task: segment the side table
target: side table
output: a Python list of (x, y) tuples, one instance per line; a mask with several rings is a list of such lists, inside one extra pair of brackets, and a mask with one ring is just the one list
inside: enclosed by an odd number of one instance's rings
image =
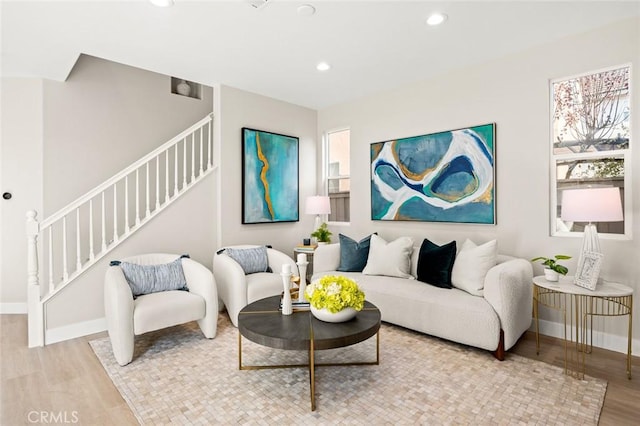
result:
[(310, 249), (306, 248), (294, 247), (294, 253), (293, 260), (297, 259), (297, 255), (302, 253), (306, 254), (308, 263), (306, 273), (307, 282), (310, 282), (313, 274), (313, 266), (314, 248)]
[[(591, 353), (592, 346), (592, 325), (594, 316), (628, 316), (627, 364), (626, 369), (628, 379), (631, 379), (632, 326), (633, 308), (633, 289), (623, 284), (605, 281), (598, 284), (594, 292), (578, 286), (573, 283), (573, 277), (561, 277), (559, 282), (548, 282), (544, 276), (536, 276), (533, 280), (533, 313), (536, 331), (536, 352), (539, 353), (540, 346), (539, 339), (539, 304), (562, 312), (564, 319), (565, 360), (565, 374), (569, 374), (582, 379), (585, 373), (585, 353)], [(569, 342), (575, 342), (575, 350), (569, 350)]]

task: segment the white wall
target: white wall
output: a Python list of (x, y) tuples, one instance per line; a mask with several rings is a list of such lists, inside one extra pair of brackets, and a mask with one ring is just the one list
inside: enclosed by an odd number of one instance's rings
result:
[(207, 115), (213, 110), (213, 88), (204, 86), (200, 100), (171, 93), (171, 77), (160, 74), (82, 54), (65, 82), (46, 80), (44, 84), (44, 207), (46, 215), (50, 215)]
[(26, 312), (27, 287), (26, 282), (26, 240), (25, 227), (26, 211), (33, 209), (42, 211), (42, 79), (3, 78), (1, 82), (0, 149), (0, 193), (9, 192), (14, 196), (9, 200), (0, 199), (0, 313)]
[[(170, 77), (97, 58), (81, 55), (67, 82), (35, 80), (2, 79), (2, 161), (3, 191), (13, 189), (14, 197), (11, 201), (2, 203), (2, 291), (0, 295), (0, 306), (5, 313), (26, 303), (26, 253), (25, 214), (27, 210), (37, 209), (41, 220), (160, 145), (213, 111), (213, 88), (204, 86), (202, 100), (171, 94)], [(214, 172), (136, 235), (124, 243), (113, 253), (51, 300), (47, 306), (47, 329), (56, 328), (103, 318), (102, 278), (108, 260), (146, 252), (164, 252), (187, 253), (211, 269), (215, 239), (215, 198), (216, 176)]]
[(88, 322), (104, 317), (103, 279), (110, 260), (121, 260), (126, 257), (143, 253), (162, 253), (189, 254), (191, 258), (203, 264), (211, 269), (214, 250), (215, 230), (213, 217), (214, 205), (215, 172), (190, 190), (144, 227), (135, 235), (124, 242), (48, 303), (46, 308), (47, 330), (55, 329), (73, 324)]
[[(220, 212), (219, 221), (221, 225), (219, 246), (238, 244), (269, 244), (293, 257), (293, 246), (301, 243), (303, 238), (307, 238), (312, 230), (314, 218), (304, 214), (304, 201), (307, 196), (315, 195), (316, 187), (316, 176), (317, 112), (313, 110), (248, 92), (222, 85), (219, 95), (220, 108), (219, 115), (221, 152), (220, 173)], [(242, 127), (246, 127), (298, 137), (299, 141), (299, 178), (300, 222), (295, 222), (242, 225)]]
[[(567, 264), (574, 272), (581, 241), (575, 238), (549, 237), (549, 80), (619, 64), (633, 63), (632, 167), (637, 175), (640, 168), (640, 116), (640, 77), (640, 21), (633, 19), (579, 36), (569, 38), (496, 61), (468, 68), (423, 82), (319, 111), (318, 132), (344, 126), (351, 127), (351, 226), (337, 230), (358, 238), (375, 231), (388, 240), (403, 235), (412, 236), (418, 245), (426, 237), (442, 244), (454, 239), (460, 243), (467, 237), (480, 243), (497, 237), (500, 251), (527, 258), (568, 252), (576, 257)], [(370, 217), (370, 197), (369, 144), (376, 142), (482, 124), (497, 123), (496, 150), (497, 184), (497, 226), (409, 222), (390, 222), (372, 221)], [(606, 257), (601, 276), (628, 284), (638, 292), (640, 288), (640, 182), (636, 177), (633, 189), (633, 240), (603, 240), (602, 244)], [(605, 332), (625, 336), (625, 320), (614, 318), (596, 325)], [(635, 315), (634, 337), (640, 339), (640, 315)], [(541, 273), (540, 267), (536, 265), (536, 273)]]

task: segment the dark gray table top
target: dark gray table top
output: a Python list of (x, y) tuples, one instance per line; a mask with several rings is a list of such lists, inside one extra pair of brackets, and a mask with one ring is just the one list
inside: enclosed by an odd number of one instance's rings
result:
[(254, 342), (264, 346), (281, 349), (298, 350), (307, 350), (310, 346), (310, 341), (313, 337), (315, 350), (329, 349), (343, 347), (361, 342), (375, 335), (379, 331), (381, 320), (381, 314), (377, 307), (366, 300), (364, 309), (358, 313), (354, 319), (341, 323), (328, 323), (316, 319), (310, 311), (297, 311), (290, 315), (282, 315), (279, 310), (280, 296), (273, 296), (249, 304), (240, 311), (238, 319), (238, 328), (242, 336)]

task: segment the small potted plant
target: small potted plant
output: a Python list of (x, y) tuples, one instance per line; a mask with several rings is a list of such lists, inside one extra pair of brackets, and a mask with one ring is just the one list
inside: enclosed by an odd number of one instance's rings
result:
[(313, 315), (320, 320), (327, 322), (340, 322), (347, 321), (354, 317), (364, 307), (365, 295), (353, 279), (343, 276), (327, 275), (315, 281), (306, 287), (305, 295), (310, 304), (310, 309)]
[(328, 228), (326, 223), (322, 223), (320, 227), (314, 231), (311, 235), (311, 237), (316, 238), (317, 241), (319, 245), (326, 244), (331, 242), (331, 237), (332, 233), (331, 232)]
[(571, 259), (571, 256), (559, 254), (552, 258), (542, 257), (538, 257), (531, 259), (532, 262), (541, 261), (545, 267), (544, 271), (546, 280), (549, 281), (554, 281), (554, 282), (559, 280), (559, 275), (566, 275), (568, 271), (568, 268), (556, 262), (562, 260), (566, 260)]

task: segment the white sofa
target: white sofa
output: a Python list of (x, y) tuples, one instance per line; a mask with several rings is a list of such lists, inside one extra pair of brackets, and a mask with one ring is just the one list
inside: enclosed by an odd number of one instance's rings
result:
[[(366, 298), (380, 309), (383, 321), (456, 342), (492, 351), (498, 359), (503, 360), (505, 351), (511, 348), (530, 326), (532, 318), (532, 267), (529, 261), (499, 254), (496, 265), (490, 269), (485, 278), (483, 296), (476, 296), (456, 288), (448, 289), (437, 287), (412, 279), (373, 275), (365, 275), (359, 272), (340, 272), (336, 270), (340, 263), (340, 244), (318, 246), (314, 254), (314, 280), (326, 275), (342, 275), (354, 278), (365, 294)], [(416, 277), (419, 248), (414, 248), (411, 260), (411, 274)]]

